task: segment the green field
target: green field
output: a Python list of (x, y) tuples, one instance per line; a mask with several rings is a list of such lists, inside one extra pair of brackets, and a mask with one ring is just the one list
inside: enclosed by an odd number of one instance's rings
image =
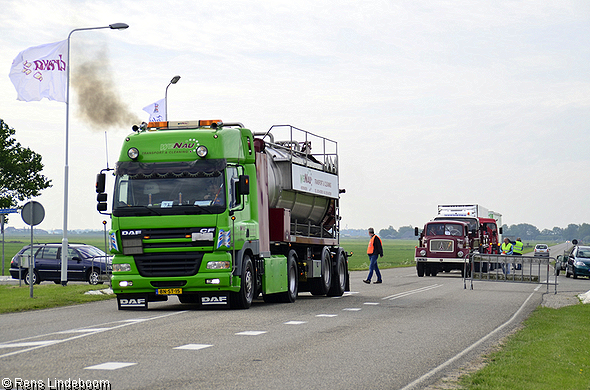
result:
[[(413, 266), (415, 265), (414, 256), (417, 240), (382, 240), (384, 256), (378, 260), (379, 268), (384, 269), (388, 268)], [(362, 270), (368, 270), (369, 266), (369, 261), (367, 253), (367, 248), (370, 237), (355, 239), (349, 238), (341, 240), (340, 244), (347, 253), (353, 252), (353, 254), (349, 259), (349, 270), (353, 271)]]

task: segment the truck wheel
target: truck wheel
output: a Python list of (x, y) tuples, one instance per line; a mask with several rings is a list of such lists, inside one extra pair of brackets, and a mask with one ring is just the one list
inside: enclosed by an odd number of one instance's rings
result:
[(417, 273), (418, 277), (424, 277), (424, 264), (422, 263), (418, 263), (416, 269), (417, 267)]
[(240, 292), (230, 294), (230, 307), (237, 309), (247, 309), (250, 307), (253, 300), (255, 285), (255, 281), (252, 262), (249, 256), (245, 254), (242, 269)]
[(297, 256), (295, 250), (290, 250), (288, 254), (287, 261), (287, 281), (288, 287), (287, 291), (279, 294), (278, 301), (284, 303), (293, 303), (297, 299), (298, 291), (298, 282), (299, 278), (297, 264)]
[(321, 270), (322, 276), (319, 278), (315, 278), (310, 281), (310, 291), (312, 295), (323, 295), (327, 294), (330, 288), (331, 284), (331, 280), (332, 272), (330, 251), (329, 251), (328, 247), (323, 247), (321, 254)]
[(347, 272), (346, 259), (343, 250), (339, 247), (337, 254), (336, 263), (334, 264), (332, 281), (331, 286), (328, 292), (327, 296), (342, 296), (346, 288)]

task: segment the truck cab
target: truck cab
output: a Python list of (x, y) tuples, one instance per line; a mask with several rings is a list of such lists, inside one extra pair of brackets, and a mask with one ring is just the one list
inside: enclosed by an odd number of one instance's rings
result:
[(419, 243), (415, 250), (415, 258), (418, 276), (436, 276), (438, 272), (449, 272), (452, 270), (460, 270), (463, 275), (464, 267), (464, 263), (470, 252), (473, 239), (468, 222), (454, 220), (436, 219), (433, 221), (427, 222), (421, 232), (416, 226), (414, 235), (419, 236)]

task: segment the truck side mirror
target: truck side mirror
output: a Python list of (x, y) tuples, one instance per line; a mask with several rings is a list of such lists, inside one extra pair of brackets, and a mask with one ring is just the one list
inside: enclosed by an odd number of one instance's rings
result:
[(105, 193), (98, 193), (97, 196), (97, 202), (98, 202), (97, 206), (97, 210), (100, 212), (106, 211), (107, 209), (107, 202), (106, 204), (107, 198), (107, 194)]
[(499, 234), (503, 234), (503, 229), (501, 226), (499, 229)]
[(96, 186), (96, 192), (99, 193), (104, 193), (105, 191), (106, 175), (103, 173), (99, 173), (98, 175), (97, 173)]
[(419, 234), (419, 228), (417, 227), (416, 226), (414, 230), (415, 236), (418, 236)]
[(241, 195), (249, 195), (250, 193), (249, 180), (249, 176), (247, 175), (241, 175), (239, 176), (238, 189), (238, 193)]

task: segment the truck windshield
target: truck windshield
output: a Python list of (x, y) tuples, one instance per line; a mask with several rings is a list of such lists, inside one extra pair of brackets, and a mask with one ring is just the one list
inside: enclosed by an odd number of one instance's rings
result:
[(464, 222), (468, 224), (468, 228), (470, 232), (476, 231), (478, 226), (478, 222), (477, 219), (473, 218), (464, 217), (450, 216), (447, 216), (443, 217), (436, 217), (433, 219), (438, 220), (446, 219), (449, 220), (454, 220)]
[(451, 223), (432, 223), (428, 224), (427, 231), (427, 236), (443, 235), (458, 236), (463, 236), (463, 225)]
[(117, 216), (132, 215), (165, 215), (184, 214), (221, 213), (226, 209), (226, 187), (224, 177), (225, 160), (204, 160), (190, 162), (158, 163), (121, 162), (117, 164), (113, 211), (113, 215)]

